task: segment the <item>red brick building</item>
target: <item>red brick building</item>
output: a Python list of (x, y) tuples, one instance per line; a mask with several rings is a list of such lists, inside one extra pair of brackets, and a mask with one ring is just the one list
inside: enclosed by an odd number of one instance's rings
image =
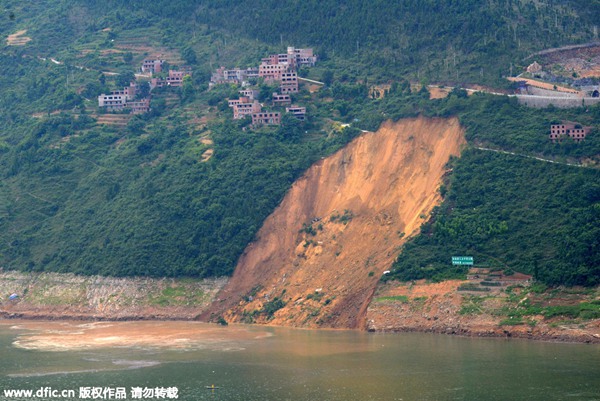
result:
[(131, 109), (131, 114), (143, 114), (149, 111), (150, 109), (150, 98), (146, 98), (138, 101), (134, 101), (130, 102), (127, 103), (126, 106)]
[(564, 122), (560, 124), (551, 124), (551, 132), (549, 138), (553, 143), (557, 142), (561, 142), (565, 137), (570, 137), (576, 142), (580, 142), (584, 140), (589, 133), (593, 127), (584, 127), (577, 123), (571, 122)]
[(281, 121), (281, 116), (279, 112), (258, 112), (252, 114), (252, 125), (256, 126), (265, 125), (280, 125)]
[(252, 101), (254, 102), (248, 103), (241, 103), (233, 105), (233, 119), (241, 119), (248, 115), (252, 115), (255, 113), (259, 113), (262, 109), (260, 103), (256, 100)]
[(287, 48), (288, 55), (294, 56), (296, 65), (314, 66), (316, 64), (317, 58), (313, 53), (313, 49), (311, 48), (301, 49), (297, 49), (291, 46)]
[(279, 81), (282, 74), (288, 71), (287, 65), (281, 64), (268, 64), (264, 62), (260, 64), (259, 69), (258, 76), (263, 78), (267, 82)]
[(254, 100), (246, 96), (243, 96), (238, 99), (232, 99), (228, 101), (228, 106), (231, 107), (237, 106), (237, 105), (245, 103), (251, 103), (251, 100)]
[(281, 83), (280, 86), (280, 90), (282, 94), (297, 93), (299, 89), (298, 77), (296, 72), (286, 72), (281, 74), (280, 79)]
[(152, 78), (150, 84), (151, 89), (158, 87), (163, 87), (167, 86), (176, 87), (181, 87), (183, 83), (183, 79), (187, 76), (191, 76), (191, 71), (186, 69), (181, 70), (169, 70), (167, 78)]
[(283, 94), (273, 93), (272, 96), (272, 102), (273, 106), (278, 106), (291, 105), (291, 98), (289, 94)]
[(152, 74), (158, 73), (162, 72), (162, 67), (164, 63), (164, 60), (147, 59), (143, 61), (141, 69), (142, 72), (148, 72)]
[(251, 100), (257, 99), (259, 94), (259, 91), (254, 89), (246, 89), (244, 90), (239, 90), (238, 92), (242, 97), (246, 97), (250, 99)]

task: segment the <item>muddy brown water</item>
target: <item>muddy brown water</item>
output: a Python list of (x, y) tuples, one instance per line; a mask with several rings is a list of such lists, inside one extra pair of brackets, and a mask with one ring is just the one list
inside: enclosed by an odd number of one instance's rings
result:
[[(0, 320), (0, 400), (18, 400), (4, 395), (6, 390), (32, 389), (74, 390), (77, 396), (70, 398), (40, 397), (36, 399), (81, 399), (79, 390), (92, 387), (106, 389), (123, 388), (130, 400), (134, 388), (177, 389), (179, 400), (563, 400), (600, 400), (600, 345), (540, 343), (516, 340), (472, 339), (426, 334), (374, 334), (351, 330), (313, 330), (244, 325), (221, 326), (192, 322), (42, 322)], [(214, 384), (217, 390), (206, 389)]]

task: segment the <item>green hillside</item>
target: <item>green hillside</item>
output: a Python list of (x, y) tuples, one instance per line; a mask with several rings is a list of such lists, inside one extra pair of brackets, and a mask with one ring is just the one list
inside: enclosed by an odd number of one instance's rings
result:
[(468, 1), (436, 0), (368, 1), (353, 0), (342, 3), (332, 0), (309, 0), (300, 2), (287, 0), (260, 0), (253, 2), (252, 6), (231, 0), (219, 0), (204, 3), (197, 11), (197, 20), (210, 25), (222, 27), (239, 36), (257, 39), (273, 45), (281, 43), (296, 43), (300, 45), (314, 45), (320, 52), (332, 57), (341, 56), (351, 62), (347, 71), (360, 77), (371, 76), (380, 81), (399, 77), (463, 82), (476, 79), (481, 82), (497, 82), (501, 76), (509, 75), (511, 63), (519, 65), (523, 57), (531, 52), (564, 44), (597, 40), (592, 28), (600, 19), (600, 4), (597, 0), (535, 1), (514, 0)]
[(600, 202), (600, 172), (596, 169), (583, 169), (546, 163), (514, 156), (469, 149), (456, 164), (444, 204), (435, 210), (433, 218), (422, 227), (422, 235), (409, 242), (395, 264), (394, 269), (397, 278), (407, 279), (460, 277), (466, 272), (464, 268), (451, 268), (450, 261), (451, 256), (464, 255), (473, 256), (477, 265), (530, 273), (543, 282), (554, 285), (598, 285), (600, 281)]
[[(418, 115), (443, 116), (458, 115), (467, 129), (469, 143), (568, 163), (599, 157), (600, 139), (595, 134), (583, 143), (549, 144), (547, 133), (550, 121), (569, 119), (599, 128), (600, 109), (530, 111), (501, 96), (467, 96), (460, 91), (441, 101), (429, 101), (427, 90), (411, 91), (409, 81), (497, 82), (514, 64), (515, 71), (526, 54), (548, 47), (594, 40), (593, 25), (600, 13), (597, 1), (530, 2), (520, 1), (458, 2), (348, 2), (342, 6), (328, 2), (256, 1), (251, 6), (239, 2), (43, 0), (29, 4), (6, 0), (0, 21), (2, 39), (21, 30), (32, 40), (19, 47), (2, 42), (0, 90), (0, 266), (8, 269), (75, 272), (83, 274), (173, 276), (230, 275), (240, 254), (292, 184), (311, 163), (341, 147), (359, 133), (356, 128), (338, 131), (332, 121), (351, 123), (357, 128), (376, 129), (383, 120)], [(446, 201), (424, 227), (424, 234), (409, 243), (395, 268), (397, 278), (440, 277), (461, 273), (447, 270), (448, 252), (472, 252), (479, 260), (533, 273), (548, 283), (593, 284), (598, 281), (598, 169), (562, 166), (514, 156), (471, 149), (457, 162), (445, 188)], [(207, 91), (210, 74), (218, 65), (249, 67), (270, 53), (284, 51), (287, 45), (314, 47), (321, 60), (316, 67), (300, 74), (328, 81), (326, 86), (314, 94), (305, 89), (293, 99), (308, 107), (310, 119), (302, 124), (288, 120), (279, 128), (251, 130), (247, 121), (233, 123), (226, 99), (237, 95), (237, 89), (226, 85)], [(192, 84), (186, 90), (170, 89), (154, 92), (152, 112), (144, 116), (106, 115), (97, 110), (96, 96), (127, 84), (145, 57), (162, 56), (172, 64), (190, 64), (194, 71)], [(368, 82), (394, 82), (386, 99), (369, 99)], [(264, 85), (260, 89), (267, 98), (272, 88)]]

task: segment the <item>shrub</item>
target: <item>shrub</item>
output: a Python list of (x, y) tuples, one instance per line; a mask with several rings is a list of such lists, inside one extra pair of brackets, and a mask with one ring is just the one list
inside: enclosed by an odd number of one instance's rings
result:
[(510, 317), (510, 318), (502, 320), (499, 324), (501, 326), (509, 326), (522, 325), (526, 323), (519, 317)]
[(399, 295), (401, 296), (388, 296), (375, 298), (377, 302), (392, 301), (404, 303), (408, 303), (408, 297), (403, 295)]
[(260, 313), (266, 315), (268, 319), (272, 318), (275, 312), (284, 307), (285, 307), (286, 303), (281, 299), (279, 297), (275, 297), (272, 301), (266, 303), (261, 310)]

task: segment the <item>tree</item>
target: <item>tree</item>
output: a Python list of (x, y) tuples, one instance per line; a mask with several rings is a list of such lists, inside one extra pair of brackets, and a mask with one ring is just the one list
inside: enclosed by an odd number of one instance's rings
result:
[(133, 118), (128, 122), (127, 127), (128, 131), (134, 134), (138, 135), (144, 133), (145, 122), (138, 116), (137, 116)]
[(278, 87), (265, 84), (262, 84), (260, 87), (259, 94), (258, 98), (260, 102), (268, 102), (271, 100), (272, 94), (278, 90)]
[(325, 70), (322, 75), (322, 82), (328, 87), (332, 85), (334, 79), (334, 75), (333, 71), (329, 70)]
[(455, 96), (458, 98), (466, 99), (468, 96), (468, 94), (466, 90), (458, 87), (456, 87), (452, 89), (452, 90), (449, 94), (449, 96)]
[(119, 75), (116, 76), (116, 84), (118, 88), (129, 86), (130, 83), (135, 81), (135, 75), (133, 71), (132, 71), (128, 68), (120, 70)]
[(190, 46), (186, 46), (182, 51), (182, 57), (186, 63), (191, 65), (197, 63), (197, 57), (196, 53)]
[(292, 142), (297, 142), (302, 136), (303, 131), (301, 122), (294, 116), (288, 113), (287, 113), (282, 116), (281, 123), (280, 127), (278, 128), (276, 136), (280, 140)]
[(142, 81), (137, 83), (136, 92), (136, 98), (138, 99), (142, 99), (147, 98), (150, 94), (150, 85), (148, 81)]
[(189, 75), (185, 75), (183, 79), (182, 86), (182, 90), (181, 92), (183, 101), (188, 101), (193, 99), (195, 94), (195, 90), (192, 81), (191, 77)]

